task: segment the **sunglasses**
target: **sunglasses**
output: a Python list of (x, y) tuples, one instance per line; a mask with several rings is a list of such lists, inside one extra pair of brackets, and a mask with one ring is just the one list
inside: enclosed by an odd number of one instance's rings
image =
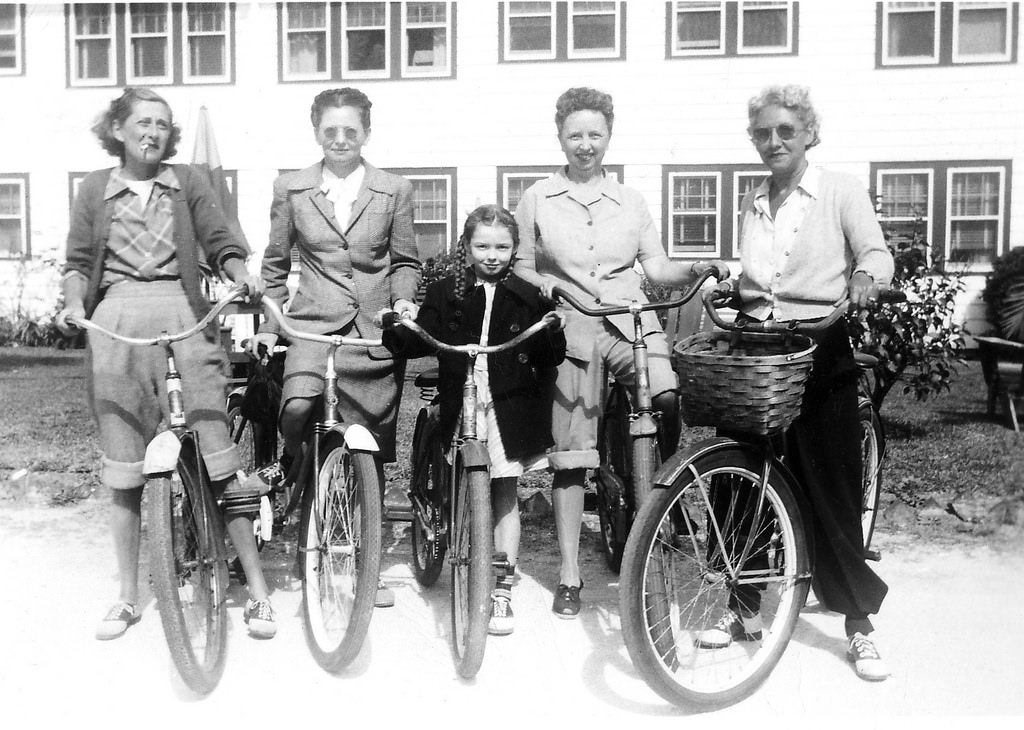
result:
[(349, 127), (344, 127), (332, 126), (324, 129), (323, 134), (327, 140), (333, 142), (341, 138), (351, 142), (356, 141), (359, 137), (359, 131)]
[(750, 129), (750, 138), (756, 143), (762, 144), (768, 142), (771, 136), (773, 130), (782, 141), (789, 141), (804, 130), (789, 124), (781, 124), (774, 127), (761, 127)]

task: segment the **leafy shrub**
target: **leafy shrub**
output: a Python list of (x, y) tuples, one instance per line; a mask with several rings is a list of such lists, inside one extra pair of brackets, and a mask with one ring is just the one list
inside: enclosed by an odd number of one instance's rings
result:
[(993, 262), (991, 274), (987, 277), (983, 297), (987, 305), (989, 321), (996, 324), (1002, 337), (1024, 343), (1024, 245), (1011, 249)]
[(879, 359), (873, 373), (871, 398), (879, 409), (886, 395), (899, 380), (904, 382), (903, 393), (913, 393), (919, 401), (948, 390), (958, 364), (962, 364), (965, 346), (961, 327), (953, 321), (955, 300), (965, 287), (960, 274), (944, 270), (940, 262), (928, 265), (928, 246), (919, 223), (911, 237), (895, 236), (882, 228), (895, 261), (893, 287), (906, 293), (907, 301), (899, 303), (884, 303), (872, 309), (852, 314), (847, 319), (849, 332), (855, 347)]
[(61, 349), (73, 347), (75, 341), (66, 339), (56, 326), (53, 313), (34, 318), (22, 311), (9, 316), (0, 317), (0, 347), (20, 346), (33, 347), (55, 347)]

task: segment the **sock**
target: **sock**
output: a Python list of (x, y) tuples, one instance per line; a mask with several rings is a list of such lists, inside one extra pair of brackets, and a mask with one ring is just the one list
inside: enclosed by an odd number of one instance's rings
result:
[(503, 597), (509, 600), (511, 599), (511, 591), (515, 570), (515, 566), (511, 566), (508, 570), (505, 575), (497, 577), (495, 586), (494, 597)]

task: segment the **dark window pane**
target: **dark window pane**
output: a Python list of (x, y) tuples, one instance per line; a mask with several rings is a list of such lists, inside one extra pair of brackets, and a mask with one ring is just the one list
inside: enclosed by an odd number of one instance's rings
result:
[(965, 55), (996, 54), (1006, 54), (1008, 12), (1004, 9), (973, 9), (961, 8), (959, 15), (960, 24), (959, 28), (958, 53)]
[(132, 41), (133, 55), (133, 74), (138, 77), (154, 77), (163, 76), (167, 73), (166, 62), (166, 38), (137, 38)]
[(190, 53), (190, 74), (194, 76), (222, 76), (226, 74), (226, 40), (224, 36), (200, 36), (189, 39)]
[(17, 39), (13, 36), (0, 36), (0, 68), (5, 69), (15, 68), (17, 65)]
[(889, 14), (889, 27), (888, 52), (890, 57), (933, 57), (935, 48), (934, 17), (933, 13), (919, 13)]
[(512, 17), (510, 21), (510, 50), (514, 52), (527, 51), (551, 51), (551, 17), (519, 18)]
[(584, 15), (573, 17), (573, 44), (575, 50), (615, 50), (615, 17), (611, 15), (604, 15), (588, 16)]
[(788, 44), (788, 34), (787, 11), (783, 9), (758, 9), (744, 11), (743, 30), (743, 44), (744, 48), (760, 47), (785, 48)]
[(132, 33), (166, 33), (167, 11), (166, 6), (159, 4), (131, 4), (131, 27)]
[(77, 40), (78, 66), (81, 79), (101, 79), (110, 77), (109, 53), (110, 41), (102, 38), (102, 40)]
[(721, 26), (720, 11), (708, 11), (706, 12), (694, 12), (678, 13), (677, 18), (677, 49), (719, 48), (721, 44)]
[(408, 52), (407, 65), (414, 67), (443, 67), (446, 63), (446, 30), (441, 28), (423, 29), (410, 28), (407, 32), (407, 40)]
[(24, 249), (23, 244), (21, 226), (20, 221), (12, 220), (0, 220), (0, 254), (8, 256), (18, 256), (22, 254)]
[(348, 69), (355, 71), (384, 70), (386, 60), (386, 39), (384, 30), (361, 30), (347, 32), (348, 44)]
[(81, 35), (107, 35), (110, 31), (110, 11), (108, 5), (104, 4), (91, 5), (85, 4), (77, 4), (75, 8), (76, 34)]
[(997, 249), (998, 222), (993, 220), (984, 221), (953, 221), (951, 225), (950, 258), (955, 261), (964, 261), (974, 263), (987, 263), (991, 262)]

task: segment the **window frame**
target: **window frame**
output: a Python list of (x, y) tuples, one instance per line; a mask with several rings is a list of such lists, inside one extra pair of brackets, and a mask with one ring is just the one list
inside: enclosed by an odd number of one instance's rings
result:
[(579, 50), (575, 48), (575, 25), (574, 21), (576, 17), (605, 16), (609, 15), (608, 11), (600, 12), (595, 11), (577, 13), (575, 9), (577, 5), (585, 5), (586, 1), (576, 0), (570, 0), (567, 7), (568, 14), (566, 26), (567, 36), (566, 40), (567, 58), (572, 61), (614, 58), (620, 58), (624, 32), (624, 25), (620, 19), (625, 10), (619, 2), (611, 2), (613, 9), (612, 15), (614, 32), (613, 37), (613, 46), (611, 50)]
[[(181, 75), (182, 83), (186, 85), (232, 83), (234, 71), (234, 14), (231, 10), (232, 3), (213, 3), (222, 5), (224, 12), (224, 28), (223, 32), (199, 31), (192, 32), (188, 29), (189, 11), (189, 6), (201, 3), (185, 3), (182, 9), (180, 21), (181, 51)], [(193, 37), (209, 37), (223, 34), (224, 40), (224, 67), (226, 73), (218, 75), (195, 75), (190, 72), (190, 62), (191, 56), (189, 42)]]
[[(72, 88), (85, 88), (138, 85), (155, 86), (188, 85), (222, 85), (234, 83), (236, 71), (235, 2), (218, 2), (210, 3), (223, 7), (225, 22), (225, 73), (216, 76), (194, 75), (190, 68), (189, 40), (199, 34), (188, 31), (188, 21), (191, 3), (157, 3), (165, 6), (168, 18), (166, 54), (168, 74), (160, 77), (134, 76), (132, 59), (132, 39), (147, 36), (131, 32), (131, 3), (69, 3), (64, 6), (67, 42), (66, 57), (67, 87)], [(83, 39), (109, 38), (110, 44), (108, 55), (110, 74), (102, 79), (81, 79), (82, 70), (78, 63), (78, 42)], [(78, 9), (84, 6), (95, 8), (107, 6), (110, 31), (107, 35), (79, 36), (75, 30)]]
[[(929, 262), (934, 261), (937, 256), (941, 257), (944, 267), (976, 273), (984, 273), (992, 270), (989, 263), (950, 261), (951, 247), (952, 174), (964, 172), (1000, 172), (1000, 219), (995, 251), (990, 252), (993, 260), (1010, 249), (1010, 220), (1012, 197), (1013, 163), (1012, 159), (963, 160), (895, 161), (870, 162), (870, 178), (873, 184), (872, 193), (878, 198), (881, 194), (881, 179), (884, 174), (905, 174), (930, 172), (929, 208), (931, 217), (926, 228)], [(884, 226), (888, 220), (879, 215), (879, 222)]]
[[(952, 253), (952, 235), (954, 223), (963, 221), (982, 220), (992, 220), (993, 216), (972, 216), (964, 215), (953, 217), (953, 177), (957, 174), (986, 173), (997, 173), (999, 177), (999, 188), (998, 201), (999, 211), (995, 218), (997, 225), (996, 245), (990, 256), (994, 261), (1009, 247), (1003, 243), (1006, 236), (1008, 208), (1007, 183), (1007, 169), (1001, 166), (981, 166), (949, 166), (946, 171), (946, 214), (944, 237), (944, 261), (950, 261)], [(983, 267), (990, 268), (991, 264), (968, 263), (971, 270), (977, 270)]]
[(719, 47), (703, 49), (677, 49), (678, 35), (677, 14), (681, 12), (696, 12), (700, 10), (711, 10), (710, 4), (707, 8), (689, 8), (690, 2), (675, 0), (665, 2), (666, 22), (665, 30), (666, 59), (755, 57), (760, 56), (796, 56), (799, 52), (799, 2), (792, 0), (773, 0), (780, 9), (785, 9), (787, 20), (786, 45), (777, 47), (768, 46), (744, 47), (742, 39), (745, 13), (756, 9), (749, 0), (726, 0), (719, 3), (721, 40)]
[[(433, 254), (420, 253), (421, 260), (425, 260), (434, 256), (450, 253), (458, 236), (458, 231), (456, 218), (457, 204), (457, 167), (423, 167), (421, 168), (387, 168), (386, 171), (400, 176), (410, 181), (415, 186), (415, 180), (445, 180), (448, 186), (448, 198), (446, 202), (446, 233), (444, 249)], [(441, 219), (424, 219), (418, 222), (415, 218), (415, 204), (414, 206), (414, 230), (417, 223), (432, 224), (442, 223)]]
[[(572, 23), (574, 5), (582, 0), (551, 0), (551, 51), (512, 51), (511, 46), (512, 35), (511, 17), (526, 17), (521, 15), (513, 16), (510, 11), (512, 0), (500, 0), (499, 5), (499, 44), (499, 63), (550, 62), (584, 62), (625, 60), (627, 55), (626, 39), (627, 17), (627, 3), (622, 0), (614, 0), (615, 10), (615, 49), (610, 51), (573, 50), (572, 45), (574, 34)], [(580, 13), (580, 15), (592, 15), (598, 13)]]
[(29, 207), (30, 193), (29, 186), (30, 182), (29, 173), (0, 172), (0, 184), (6, 185), (15, 184), (20, 187), (20, 199), (21, 215), (15, 216), (1, 214), (3, 220), (20, 220), (20, 227), (23, 250), (17, 254), (12, 254), (5, 250), (0, 250), (0, 261), (13, 261), (26, 260), (32, 258), (30, 211)]
[[(173, 83), (174, 77), (174, 60), (172, 50), (172, 30), (174, 22), (169, 1), (162, 3), (144, 3), (149, 5), (162, 5), (165, 22), (165, 29), (163, 33), (149, 33), (143, 32), (137, 33), (132, 30), (133, 6), (139, 5), (143, 3), (126, 3), (124, 14), (124, 40), (123, 63), (126, 82), (131, 85), (165, 85)], [(165, 73), (161, 76), (137, 76), (134, 72), (134, 52), (133, 43), (136, 39), (153, 38), (164, 37), (164, 63)]]
[[(663, 248), (670, 259), (688, 261), (710, 258), (739, 259), (739, 212), (741, 199), (737, 195), (738, 184), (741, 177), (751, 176), (768, 177), (769, 172), (762, 167), (752, 163), (724, 163), (720, 164), (680, 164), (662, 165), (662, 240)], [(673, 180), (680, 177), (712, 177), (716, 177), (718, 185), (716, 215), (716, 242), (714, 251), (685, 251), (673, 252), (672, 234), (675, 211), (673, 207)]]
[[(908, 216), (884, 216), (881, 209), (882, 203), (883, 177), (887, 175), (908, 175), (923, 174), (927, 176), (927, 189), (928, 193), (926, 214), (923, 218), (926, 240), (932, 243), (936, 239), (934, 228), (936, 211), (935, 184), (936, 171), (935, 167), (924, 165), (920, 167), (910, 167), (898, 169), (879, 169), (872, 174), (874, 197), (877, 201), (878, 217), (881, 225), (888, 222), (899, 223), (910, 223), (923, 219), (917, 217), (912, 218)], [(932, 244), (929, 242), (928, 261), (932, 259)]]
[[(667, 213), (668, 234), (665, 239), (666, 253), (670, 259), (703, 258), (722, 258), (722, 196), (723, 190), (722, 179), (723, 175), (721, 171), (711, 170), (689, 170), (668, 172), (668, 199), (670, 207)], [(710, 215), (715, 221), (715, 235), (711, 250), (687, 250), (682, 242), (676, 243), (672, 235), (678, 217), (685, 221), (687, 217), (706, 218)], [(697, 210), (677, 210), (673, 202), (676, 198), (675, 183), (681, 180), (712, 180), (714, 184), (714, 211), (704, 208)], [(679, 250), (674, 250), (678, 244)]]
[[(457, 58), (456, 30), (457, 26), (457, 3), (452, 0), (428, 0), (445, 6), (445, 22), (447, 59), (443, 69), (417, 70), (404, 62), (408, 48), (407, 30), (411, 27), (406, 21), (409, 1), (371, 0), (354, 0), (350, 2), (333, 2), (309, 3), (324, 6), (327, 27), (322, 31), (326, 36), (326, 71), (306, 74), (295, 74), (288, 71), (289, 54), (287, 16), (290, 6), (303, 3), (277, 2), (278, 66), (278, 80), (281, 84), (314, 81), (344, 82), (358, 80), (400, 80), (442, 78), (456, 78)], [(347, 6), (353, 4), (367, 4), (371, 2), (385, 5), (385, 62), (383, 70), (352, 70), (348, 67)]]
[[(925, 9), (892, 8), (890, 2), (877, 2), (876, 7), (876, 68), (940, 67), (1016, 63), (1019, 28), (1020, 2), (1005, 2), (965, 3), (946, 0), (933, 2), (935, 48), (931, 56), (921, 56), (893, 57), (889, 55), (889, 43), (890, 15), (898, 13), (929, 12)], [(961, 54), (958, 49), (960, 34), (960, 10), (994, 9), (1000, 5), (1004, 6), (1007, 18), (1005, 44), (1006, 52), (999, 54)]]
[[(445, 5), (445, 19), (442, 23), (434, 22), (410, 25), (408, 17), (409, 3), (405, 2), (400, 5), (402, 11), (400, 19), (400, 42), (401, 74), (403, 78), (446, 78), (451, 76), (452, 70), (452, 40), (455, 30), (451, 21), (450, 11), (452, 7), (451, 3), (437, 3)], [(426, 68), (411, 66), (407, 61), (409, 53), (409, 29), (414, 27), (429, 28), (442, 28), (445, 33), (447, 51), (444, 64), (439, 68), (433, 65)]]
[(0, 76), (20, 76), (25, 75), (25, 3), (19, 3), (9, 5), (14, 7), (14, 16), (15, 25), (13, 30), (1, 32), (3, 35), (14, 37), (14, 68), (0, 68)]

